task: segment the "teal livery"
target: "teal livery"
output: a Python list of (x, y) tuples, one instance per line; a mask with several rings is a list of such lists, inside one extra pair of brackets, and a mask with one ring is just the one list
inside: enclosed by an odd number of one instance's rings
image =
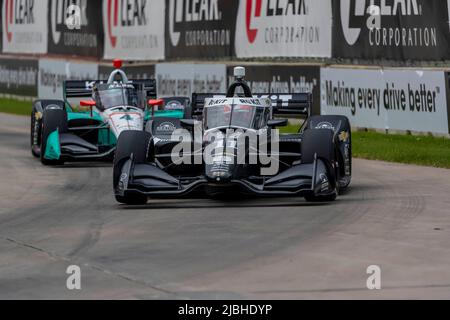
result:
[(151, 126), (154, 119), (176, 120), (180, 119), (191, 118), (190, 99), (186, 97), (167, 97), (160, 99), (156, 99), (156, 83), (155, 79), (129, 80), (116, 61), (115, 68), (107, 80), (93, 80), (63, 81), (63, 100), (51, 99), (46, 99), (34, 101), (31, 119), (31, 150), (33, 155), (40, 158), (43, 164), (61, 164), (67, 161), (109, 161), (113, 159), (118, 138), (121, 132), (131, 130), (145, 131)]

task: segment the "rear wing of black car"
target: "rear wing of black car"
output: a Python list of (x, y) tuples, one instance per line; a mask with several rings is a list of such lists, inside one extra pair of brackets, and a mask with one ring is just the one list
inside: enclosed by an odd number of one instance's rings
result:
[[(63, 91), (64, 100), (67, 100), (69, 98), (83, 98), (92, 97), (92, 89), (94, 85), (99, 84), (107, 83), (107, 80), (69, 80), (65, 81), (64, 80)], [(156, 98), (156, 79), (147, 79), (145, 80), (131, 80), (127, 83), (134, 85), (138, 90), (143, 90), (147, 98)]]
[[(312, 103), (312, 93), (288, 93), (284, 94), (280, 93), (272, 93), (270, 94), (254, 94), (253, 97), (258, 98), (269, 98), (272, 102), (272, 116), (278, 116), (282, 115), (287, 116), (298, 116), (309, 117), (311, 113)], [(226, 94), (213, 94), (193, 93), (191, 102), (192, 112), (194, 116), (201, 116), (203, 111), (205, 99), (210, 98), (222, 98), (226, 96)]]

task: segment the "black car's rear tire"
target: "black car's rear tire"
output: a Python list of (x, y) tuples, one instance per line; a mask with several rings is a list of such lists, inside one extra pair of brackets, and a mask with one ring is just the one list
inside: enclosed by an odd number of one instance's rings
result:
[(40, 148), (40, 159), (42, 164), (47, 165), (60, 165), (64, 163), (63, 159), (54, 160), (50, 160), (45, 158), (45, 153), (47, 145), (48, 136), (57, 129), (59, 133), (63, 133), (67, 132), (68, 125), (67, 124), (67, 114), (65, 110), (59, 109), (46, 109), (43, 113), (42, 122)]
[[(134, 163), (144, 163), (152, 159), (149, 155), (153, 154), (151, 134), (144, 131), (135, 131), (131, 130), (129, 131), (125, 131), (120, 134), (118, 140), (113, 165), (113, 186), (116, 191), (122, 173), (122, 169), (127, 160), (133, 155), (133, 159)], [(116, 195), (116, 200), (120, 203), (131, 205), (141, 205), (147, 203), (147, 196), (138, 193), (132, 194), (127, 193), (127, 195), (125, 196)]]
[(351, 127), (349, 119), (345, 116), (341, 115), (316, 115), (311, 117), (307, 120), (306, 129), (329, 129), (334, 130), (337, 140), (338, 145), (337, 148), (339, 151), (337, 155), (337, 159), (340, 171), (339, 186), (340, 191), (345, 191), (351, 183), (352, 161)]

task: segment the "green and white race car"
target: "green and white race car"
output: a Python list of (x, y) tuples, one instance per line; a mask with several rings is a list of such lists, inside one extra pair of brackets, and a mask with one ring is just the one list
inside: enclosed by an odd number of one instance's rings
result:
[(31, 118), (31, 151), (34, 156), (39, 158), (44, 165), (53, 165), (62, 164), (67, 161), (111, 161), (114, 155), (117, 139), (121, 132), (127, 130), (143, 130), (153, 118), (191, 118), (190, 99), (186, 97), (173, 97), (161, 99), (156, 99), (156, 83), (154, 79), (142, 80), (129, 80), (121, 67), (121, 61), (115, 61), (113, 65), (117, 68), (111, 73), (107, 81), (95, 80), (65, 81), (63, 88), (63, 100), (34, 100)]

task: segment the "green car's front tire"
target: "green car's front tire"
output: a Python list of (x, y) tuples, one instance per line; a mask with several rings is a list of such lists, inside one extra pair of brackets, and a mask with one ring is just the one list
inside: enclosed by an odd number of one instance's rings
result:
[(34, 157), (39, 158), (40, 158), (41, 131), (42, 129), (41, 120), (37, 114), (35, 110), (33, 110), (31, 114), (31, 119), (30, 138), (31, 152)]
[(59, 109), (45, 109), (42, 120), (42, 127), (41, 131), (42, 133), (41, 137), (40, 156), (41, 163), (44, 165), (61, 165), (65, 163), (61, 158), (57, 159), (49, 159), (46, 157), (47, 149), (47, 145), (50, 135), (55, 133), (55, 130), (59, 134), (67, 131), (67, 115), (65, 110)]

